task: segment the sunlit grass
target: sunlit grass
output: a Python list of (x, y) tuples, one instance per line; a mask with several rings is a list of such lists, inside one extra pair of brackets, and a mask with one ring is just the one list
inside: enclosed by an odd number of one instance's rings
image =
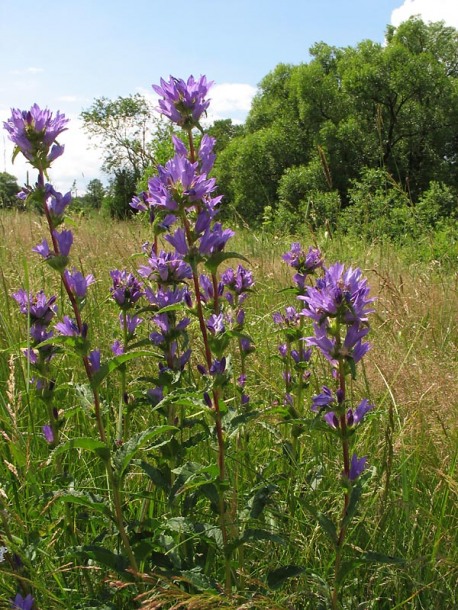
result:
[[(458, 488), (456, 472), (458, 431), (458, 309), (456, 269), (443, 269), (435, 263), (406, 263), (402, 253), (389, 244), (352, 243), (340, 238), (297, 236), (305, 246), (316, 239), (328, 262), (337, 260), (362, 268), (377, 299), (370, 338), (373, 346), (351, 391), (370, 397), (376, 407), (359, 436), (360, 453), (369, 457), (369, 480), (350, 542), (357, 556), (367, 549), (386, 557), (379, 563), (362, 559), (343, 592), (348, 609), (411, 608), (440, 610), (457, 606), (458, 550)], [(331, 575), (326, 539), (313, 516), (313, 510), (338, 515), (339, 456), (321, 432), (306, 430), (300, 438), (300, 458), (293, 464), (286, 453), (289, 426), (270, 413), (282, 394), (281, 369), (275, 356), (278, 342), (271, 314), (291, 301), (281, 290), (290, 284), (291, 273), (280, 257), (290, 247), (291, 239), (239, 229), (229, 249), (242, 253), (250, 262), (257, 288), (246, 304), (247, 328), (256, 343), (256, 352), (250, 358), (248, 383), (254, 409), (266, 414), (249, 426), (247, 452), (227, 452), (231, 484), (237, 471), (238, 501), (248, 501), (260, 488), (270, 486), (267, 511), (259, 521), (284, 540), (282, 544), (253, 539), (234, 562), (240, 581), (261, 592), (257, 608), (325, 608), (326, 582)], [(45, 237), (45, 227), (38, 216), (3, 211), (0, 218), (0, 423), (3, 433), (0, 498), (4, 511), (0, 533), (5, 537), (5, 527), (28, 542), (28, 579), (35, 565), (41, 565), (32, 584), (43, 604), (39, 608), (69, 608), (70, 603), (83, 602), (80, 591), (88, 599), (97, 599), (103, 588), (96, 583), (116, 578), (92, 563), (79, 570), (65, 563), (61, 537), (75, 547), (98, 536), (93, 523), (63, 503), (52, 513), (54, 482), (47, 460), (47, 448), (39, 436), (40, 416), (29, 403), (27, 365), (20, 352), (28, 331), (10, 295), (21, 287), (53, 293), (60, 290), (57, 276), (30, 249)], [(137, 270), (142, 244), (150, 238), (149, 227), (138, 220), (117, 224), (97, 216), (73, 218), (75, 240), (71, 263), (96, 277), (84, 314), (89, 323), (91, 341), (107, 356), (117, 330), (117, 310), (109, 299), (110, 269)], [(84, 377), (81, 364), (60, 359), (59, 395), (66, 417), (62, 438), (72, 438), (72, 427), (89, 436), (93, 425), (90, 400), (84, 394)], [(161, 591), (145, 578), (144, 608), (167, 608), (182, 598), (184, 608), (242, 607), (239, 601), (228, 602), (202, 595), (201, 601), (181, 590), (172, 597), (175, 584)], [(85, 473), (84, 489), (94, 493), (105, 488), (104, 470), (93, 456), (82, 452), (80, 464), (69, 464), (69, 485), (77, 472)], [(264, 588), (266, 571), (291, 564), (303, 566), (305, 571), (274, 592)], [(138, 467), (128, 476), (128, 489), (132, 496), (128, 510), (131, 515), (142, 510), (144, 481)], [(161, 490), (150, 488), (147, 508), (151, 523), (169, 509)], [(0, 572), (0, 599), (10, 600), (22, 573), (13, 574), (9, 566)], [(113, 374), (103, 393), (105, 414), (116, 411), (119, 379)], [(155, 360), (140, 359), (131, 370), (130, 392), (137, 390), (139, 376), (152, 374)], [(215, 448), (209, 440), (190, 450), (190, 459), (215, 460)], [(133, 430), (141, 430), (158, 421), (154, 413), (136, 410), (132, 419)], [(108, 605), (99, 608), (130, 608), (120, 592)], [(313, 380), (311, 394), (319, 390), (322, 378)]]

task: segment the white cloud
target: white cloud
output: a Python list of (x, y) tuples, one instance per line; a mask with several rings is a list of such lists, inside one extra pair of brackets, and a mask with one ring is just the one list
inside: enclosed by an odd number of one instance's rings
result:
[(10, 74), (17, 75), (32, 74), (36, 74), (44, 72), (44, 69), (39, 67), (26, 67), (28, 68), (20, 69), (10, 70)]
[(426, 22), (431, 22), (444, 21), (447, 25), (458, 29), (458, 2), (454, 0), (405, 0), (401, 6), (393, 10), (391, 16), (391, 22), (395, 27), (413, 15), (418, 15)]
[(70, 103), (78, 101), (79, 98), (77, 96), (71, 95), (64, 95), (56, 98), (57, 101), (62, 102), (66, 102)]
[(32, 73), (32, 74), (44, 72), (44, 70), (43, 68), (35, 67), (28, 67), (25, 71), (28, 73)]

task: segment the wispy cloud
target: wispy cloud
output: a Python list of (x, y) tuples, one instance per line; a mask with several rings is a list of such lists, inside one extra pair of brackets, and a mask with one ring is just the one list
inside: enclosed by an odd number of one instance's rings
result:
[(10, 70), (10, 74), (15, 75), (25, 75), (36, 74), (44, 72), (44, 69), (39, 67), (29, 67), (21, 69)]
[(401, 6), (393, 10), (391, 16), (391, 23), (396, 26), (414, 15), (419, 15), (424, 21), (431, 22), (444, 21), (447, 25), (458, 28), (458, 2), (455, 0), (405, 0)]
[(252, 100), (257, 90), (252, 85), (240, 83), (224, 83), (215, 85), (208, 94), (211, 99), (208, 116), (208, 121), (230, 118), (235, 122), (243, 122), (251, 107)]
[(82, 99), (77, 96), (73, 95), (64, 95), (56, 98), (57, 101), (62, 102), (70, 102), (68, 103), (76, 102), (81, 100)]

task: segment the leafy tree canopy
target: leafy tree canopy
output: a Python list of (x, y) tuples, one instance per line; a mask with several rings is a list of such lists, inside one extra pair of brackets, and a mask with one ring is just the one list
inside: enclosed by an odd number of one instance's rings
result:
[(0, 208), (10, 207), (14, 207), (17, 203), (17, 194), (20, 190), (16, 177), (6, 172), (0, 172)]
[(350, 191), (356, 181), (367, 174), (369, 169), (381, 170), (407, 194), (411, 205), (415, 205), (434, 179), (456, 193), (458, 181), (458, 31), (441, 23), (426, 24), (418, 18), (412, 18), (396, 28), (388, 26), (385, 45), (366, 40), (353, 47), (337, 48), (320, 41), (310, 49), (311, 61), (296, 66), (280, 64), (262, 80), (247, 119), (244, 132), (231, 140), (219, 156), (215, 170), (216, 176), (226, 197), (248, 221), (261, 221), (264, 206), (286, 205), (288, 209), (294, 209), (294, 202), (286, 200), (282, 176), (292, 167), (313, 167), (315, 171), (301, 170), (300, 190), (294, 188), (294, 201), (316, 200), (316, 180), (306, 178), (316, 176), (316, 167), (321, 165), (325, 186), (323, 191), (338, 194), (343, 209), (355, 203)]

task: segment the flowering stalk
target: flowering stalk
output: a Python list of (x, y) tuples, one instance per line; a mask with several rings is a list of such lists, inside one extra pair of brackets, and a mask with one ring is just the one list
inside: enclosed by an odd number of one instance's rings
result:
[[(279, 355), (283, 363), (283, 377), (285, 384), (284, 404), (288, 412), (288, 418), (297, 419), (303, 416), (303, 390), (309, 386), (310, 375), (309, 364), (311, 356), (311, 350), (305, 346), (304, 327), (305, 318), (302, 312), (291, 306), (286, 306), (283, 314), (276, 311), (273, 315), (273, 321), (279, 328), (284, 338), (282, 342), (278, 347)], [(293, 277), (294, 286), (287, 291), (299, 298), (304, 295), (307, 289), (307, 280), (318, 270), (322, 267), (323, 262), (321, 253), (318, 248), (309, 247), (308, 251), (303, 250), (300, 243), (294, 241), (290, 250), (282, 256), (283, 260), (297, 272)], [(297, 462), (300, 449), (298, 438), (303, 430), (301, 425), (295, 424), (292, 428), (292, 458)]]
[[(204, 400), (213, 413), (218, 447), (219, 501), (220, 524), (225, 552), (226, 592), (231, 593), (231, 576), (229, 559), (227, 555), (228, 539), (227, 517), (224, 499), (224, 489), (226, 477), (224, 432), (222, 423), (221, 400), (221, 391), (228, 378), (224, 348), (227, 344), (220, 306), (220, 295), (217, 268), (224, 259), (221, 254), (233, 231), (225, 229), (214, 220), (221, 197), (214, 197), (215, 179), (207, 177), (215, 158), (213, 151), (214, 139), (204, 134), (197, 150), (194, 143), (193, 128), (202, 129), (199, 122), (210, 102), (205, 98), (211, 85), (204, 76), (196, 80), (192, 76), (186, 81), (171, 77), (168, 82), (161, 79), (160, 86), (153, 85), (153, 89), (160, 97), (158, 110), (187, 133), (188, 147), (177, 137), (173, 137), (175, 156), (163, 166), (158, 166), (158, 175), (149, 180), (147, 194), (143, 202), (136, 198), (132, 205), (138, 209), (147, 209), (146, 202), (150, 208), (150, 217), (154, 218), (155, 236), (158, 232), (167, 231), (165, 238), (189, 266), (195, 302), (194, 310), (197, 317), (203, 344), (204, 364), (198, 364), (199, 371), (212, 383), (210, 391), (204, 393)], [(198, 271), (202, 263), (210, 272), (209, 282), (212, 294), (212, 313), (208, 319), (206, 305), (210, 291)], [(182, 225), (172, 233), (170, 229), (177, 221)]]
[(303, 315), (313, 320), (315, 335), (306, 339), (306, 343), (319, 349), (331, 366), (337, 382), (337, 388), (335, 393), (329, 388), (323, 385), (322, 392), (314, 397), (312, 403), (312, 410), (322, 414), (326, 423), (338, 438), (341, 448), (343, 465), (342, 476), (344, 487), (343, 507), (335, 543), (336, 551), (334, 570), (334, 585), (332, 593), (332, 608), (336, 610), (339, 606), (339, 596), (341, 561), (350, 516), (348, 512), (351, 498), (356, 486), (356, 482), (366, 466), (366, 457), (360, 458), (355, 454), (350, 458), (350, 439), (368, 411), (373, 408), (365, 398), (356, 409), (352, 408), (346, 394), (346, 376), (356, 377), (356, 365), (370, 348), (370, 344), (363, 341), (369, 331), (368, 314), (373, 311), (370, 306), (374, 299), (369, 297), (369, 288), (359, 269), (346, 268), (338, 263), (325, 270), (324, 276), (297, 298), (304, 302)]
[(36, 388), (47, 407), (48, 411), (49, 424), (43, 426), (43, 434), (46, 440), (50, 445), (55, 446), (58, 442), (59, 426), (57, 409), (53, 405), (53, 392), (55, 383), (52, 377), (51, 362), (58, 349), (49, 342), (53, 335), (53, 331), (49, 329), (50, 323), (57, 312), (56, 295), (48, 299), (42, 291), (34, 295), (21, 289), (12, 295), (20, 307), (20, 311), (28, 317), (29, 334), (31, 341), (28, 348), (24, 350), (24, 354), (29, 364), (36, 373), (32, 380)]
[[(57, 231), (57, 227), (63, 222), (65, 209), (71, 200), (70, 192), (63, 196), (45, 182), (47, 171), (54, 160), (64, 153), (64, 147), (58, 144), (56, 139), (67, 127), (68, 119), (58, 112), (55, 118), (48, 109), (42, 110), (35, 104), (28, 112), (13, 109), (11, 118), (4, 124), (10, 138), (16, 146), (13, 159), (20, 151), (38, 172), (37, 188), (28, 195), (38, 198), (42, 197), (43, 210), (47, 221), (51, 240), (51, 248), (46, 240), (36, 246), (33, 250), (42, 256), (51, 267), (59, 272), (61, 280), (73, 310), (74, 320), (66, 317), (55, 326), (61, 335), (74, 338), (76, 349), (80, 352), (87, 377), (91, 385), (94, 399), (94, 408), (100, 440), (106, 444), (107, 440), (101, 414), (101, 406), (98, 391), (92, 382), (95, 373), (100, 363), (100, 355), (96, 352), (88, 353), (87, 326), (82, 320), (81, 312), (88, 285), (94, 281), (92, 277), (83, 278), (81, 274), (75, 270), (71, 274), (67, 269), (70, 251), (73, 241), (73, 233), (68, 230)], [(104, 461), (111, 490), (118, 530), (127, 553), (133, 570), (139, 571), (124, 527), (120, 486), (115, 477), (110, 459)], [(43, 432), (54, 440), (54, 429), (51, 422), (51, 429)]]
[[(124, 353), (128, 350), (128, 343), (134, 337), (137, 326), (143, 321), (135, 312), (131, 316), (133, 309), (138, 301), (144, 294), (142, 284), (132, 274), (125, 271), (114, 270), (110, 272), (113, 284), (110, 289), (111, 295), (114, 301), (120, 309), (119, 320), (122, 336), (122, 344), (117, 339), (112, 346), (112, 350), (115, 355), (120, 355)], [(121, 385), (121, 389), (117, 416), (116, 431), (116, 444), (122, 445), (124, 434), (124, 410), (128, 408), (129, 401), (127, 392), (126, 365), (120, 365)]]

